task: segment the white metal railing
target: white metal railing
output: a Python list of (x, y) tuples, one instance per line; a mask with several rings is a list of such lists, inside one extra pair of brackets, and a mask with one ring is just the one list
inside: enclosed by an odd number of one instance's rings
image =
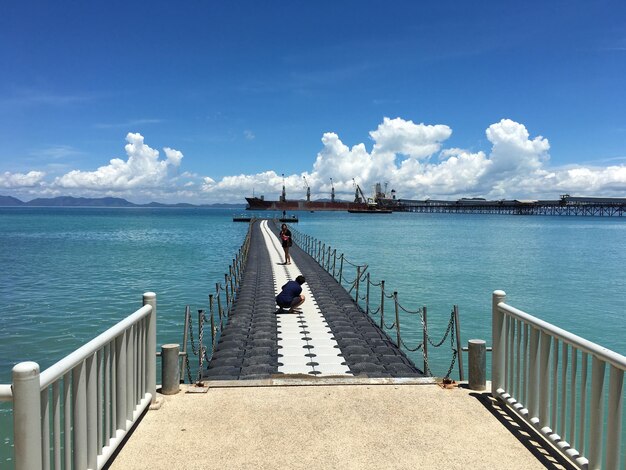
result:
[(0, 385), (0, 401), (12, 401), (13, 407), (15, 469), (22, 470), (73, 468), (78, 469), (100, 469), (106, 464), (135, 422), (156, 397), (156, 294), (150, 292), (143, 294), (143, 306), (131, 315), (64, 358), (41, 373), (36, 362), (21, 362), (13, 368), (12, 385)]
[(506, 293), (496, 290), (493, 294), (492, 313), (493, 354), (492, 361), (492, 394), (508, 403), (517, 413), (550, 440), (572, 463), (581, 468), (619, 469), (624, 447), (622, 428), (624, 424), (623, 405), (625, 393), (624, 376), (626, 369), (626, 357), (586, 340), (510, 306), (505, 303)]

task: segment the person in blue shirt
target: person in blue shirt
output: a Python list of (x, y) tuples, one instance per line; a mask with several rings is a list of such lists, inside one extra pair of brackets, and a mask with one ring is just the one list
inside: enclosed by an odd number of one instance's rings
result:
[(281, 291), (276, 297), (276, 303), (280, 308), (280, 312), (287, 308), (289, 313), (293, 313), (297, 307), (299, 307), (305, 301), (305, 297), (302, 293), (302, 285), (306, 282), (304, 276), (300, 275), (294, 280), (289, 281), (284, 285), (282, 286)]

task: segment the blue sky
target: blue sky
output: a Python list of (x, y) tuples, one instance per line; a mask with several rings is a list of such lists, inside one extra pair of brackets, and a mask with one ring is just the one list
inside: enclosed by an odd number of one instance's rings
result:
[(0, 19), (0, 193), (25, 198), (56, 195), (121, 196), (134, 201), (240, 202), (253, 191), (277, 197), (285, 173), (290, 196), (303, 196), (302, 175), (307, 177), (316, 196), (326, 197), (331, 176), (339, 189), (350, 194), (353, 177), (365, 188), (380, 180), (389, 181), (402, 197), (557, 197), (562, 193), (626, 197), (626, 3), (614, 1), (581, 2), (385, 2), (361, 1), (275, 2), (22, 2), (3, 4)]

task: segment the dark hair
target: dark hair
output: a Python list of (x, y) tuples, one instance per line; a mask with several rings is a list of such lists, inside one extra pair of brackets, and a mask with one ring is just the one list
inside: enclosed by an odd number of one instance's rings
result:
[(300, 275), (295, 278), (296, 282), (301, 285), (305, 283), (306, 281), (304, 276)]
[(281, 227), (281, 231), (284, 227), (286, 230), (287, 226), (286, 224), (282, 224)]

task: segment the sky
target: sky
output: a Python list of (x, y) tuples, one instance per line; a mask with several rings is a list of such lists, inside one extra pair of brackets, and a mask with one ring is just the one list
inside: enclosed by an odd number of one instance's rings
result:
[(278, 197), (284, 180), (288, 198), (304, 198), (307, 183), (314, 198), (329, 198), (331, 177), (339, 198), (351, 199), (355, 180), (367, 195), (376, 182), (386, 183), (402, 198), (557, 198), (561, 195), (626, 197), (626, 3), (622, 1), (392, 1), (200, 1), (25, 1), (4, 3), (0, 9), (0, 193), (26, 200), (64, 195), (92, 197), (117, 196), (136, 202), (244, 203), (244, 196)]

